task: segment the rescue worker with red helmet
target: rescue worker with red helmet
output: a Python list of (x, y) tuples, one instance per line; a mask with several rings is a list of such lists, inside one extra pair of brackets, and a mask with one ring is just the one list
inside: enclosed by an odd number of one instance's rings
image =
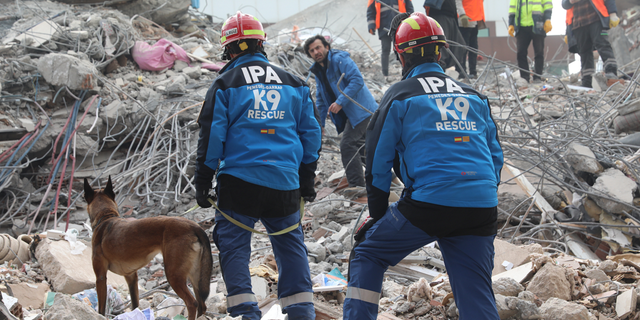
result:
[(261, 313), (252, 290), (250, 268), (252, 227), (260, 220), (269, 234), (279, 272), (278, 291), (279, 303), (290, 319), (315, 319), (312, 285), (303, 231), (300, 224), (301, 214), (301, 198), (312, 202), (315, 197), (314, 182), (316, 165), (321, 144), (321, 129), (308, 86), (301, 79), (269, 63), (263, 48), (265, 34), (261, 23), (251, 15), (240, 12), (226, 20), (222, 28), (221, 41), (226, 59), (230, 59), (208, 90), (198, 121), (201, 128), (198, 143), (195, 177), (196, 199), (200, 207), (212, 207), (212, 198), (209, 194), (217, 170), (217, 203), (213, 239), (219, 251), (220, 264), (227, 291), (227, 310), (233, 318), (241, 315), (243, 319), (260, 320)]
[[(370, 218), (375, 221), (367, 231), (365, 226), (358, 231), (358, 237), (365, 231), (365, 239), (354, 248), (355, 255), (350, 264), (349, 282), (343, 309), (345, 320), (360, 319), (376, 319), (383, 278), (388, 266), (395, 265), (411, 253), (434, 241), (438, 241), (461, 320), (499, 320), (491, 280), (494, 252), (493, 242), (497, 231), (497, 191), (504, 159), (488, 99), (470, 87), (447, 76), (438, 64), (442, 48), (448, 45), (439, 23), (419, 12), (409, 15), (401, 14), (395, 18), (391, 28), (396, 30), (394, 48), (403, 66), (403, 80), (391, 86), (386, 92), (368, 127), (366, 146), (366, 177)], [(392, 168), (405, 185), (401, 199), (389, 206), (388, 202), (392, 173)]]

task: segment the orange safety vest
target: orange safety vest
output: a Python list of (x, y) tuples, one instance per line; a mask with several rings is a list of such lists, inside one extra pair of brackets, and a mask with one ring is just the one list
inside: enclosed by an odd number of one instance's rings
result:
[(484, 9), (482, 0), (462, 0), (463, 7), (466, 14), (470, 19), (472, 21), (485, 21)]
[[(590, 0), (591, 2), (600, 13), (601, 15), (605, 17), (609, 17), (609, 14), (607, 9), (604, 3), (604, 0)], [(566, 22), (567, 26), (572, 24), (573, 16), (573, 7), (567, 10), (566, 11)]]
[[(376, 15), (376, 29), (380, 29), (381, 9), (381, 4), (379, 1), (373, 0), (369, 0), (368, 2), (368, 6), (369, 6), (375, 1)], [(402, 13), (406, 13), (406, 8), (405, 1), (403, 0), (398, 0), (399, 11)]]

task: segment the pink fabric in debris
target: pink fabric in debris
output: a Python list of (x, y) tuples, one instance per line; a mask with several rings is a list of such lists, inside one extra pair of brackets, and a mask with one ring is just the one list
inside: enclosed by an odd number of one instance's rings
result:
[(203, 68), (214, 71), (220, 71), (225, 65), (225, 63), (202, 63), (201, 66)]
[(137, 41), (132, 49), (132, 55), (135, 61), (141, 69), (151, 71), (159, 71), (173, 66), (176, 59), (189, 63), (190, 61), (185, 50), (168, 40), (164, 39), (159, 39), (154, 45), (150, 45), (142, 41)]

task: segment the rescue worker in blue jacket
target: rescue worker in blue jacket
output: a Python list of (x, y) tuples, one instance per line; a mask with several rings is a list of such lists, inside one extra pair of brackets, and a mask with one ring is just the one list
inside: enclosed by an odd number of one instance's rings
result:
[(218, 209), (213, 237), (219, 252), (220, 263), (227, 291), (227, 311), (234, 317), (240, 316), (244, 319), (258, 320), (262, 316), (252, 290), (249, 266), (251, 251), (251, 232), (241, 228), (240, 224), (252, 228), (259, 219), (270, 234), (297, 225), (291, 232), (270, 236), (279, 273), (278, 296), (281, 307), (290, 319), (315, 319), (312, 285), (303, 233), (300, 223), (301, 196), (311, 202), (315, 197), (314, 184), (315, 172), (321, 141), (321, 130), (308, 87), (301, 79), (269, 63), (263, 49), (265, 34), (261, 23), (252, 16), (240, 12), (226, 20), (222, 28), (221, 41), (227, 59), (231, 58), (209, 89), (198, 120), (201, 129), (199, 137), (195, 177), (196, 199), (201, 207), (211, 207), (209, 192), (212, 186), (212, 180), (217, 170)]
[[(347, 179), (350, 187), (365, 187), (363, 168), (364, 148), (366, 129), (372, 114), (377, 109), (378, 105), (365, 83), (362, 75), (354, 61), (350, 58), (350, 54), (344, 51), (332, 50), (327, 40), (321, 35), (317, 35), (306, 40), (304, 46), (305, 53), (316, 61), (310, 68), (316, 78), (316, 105), (320, 115), (321, 126), (324, 128), (328, 111), (338, 133), (342, 133), (340, 144), (341, 157)], [(337, 88), (340, 80), (340, 89)], [(353, 99), (355, 103), (349, 99)]]
[[(383, 277), (388, 266), (397, 264), (407, 255), (433, 241), (438, 241), (461, 320), (499, 320), (491, 280), (494, 252), (493, 242), (497, 229), (497, 192), (503, 160), (503, 154), (487, 98), (466, 85), (447, 77), (438, 63), (441, 48), (447, 45), (444, 33), (437, 22), (421, 13), (414, 13), (409, 16), (400, 14), (394, 21), (391, 28), (396, 29), (394, 48), (403, 66), (403, 80), (388, 89), (370, 123), (367, 135), (367, 161), (366, 172), (369, 212), (372, 223), (368, 230), (361, 228), (358, 233), (366, 232), (365, 240), (355, 247), (355, 255), (350, 264), (350, 278), (344, 306), (344, 319), (376, 319)], [(401, 199), (393, 204), (388, 204), (392, 167), (405, 186)]]

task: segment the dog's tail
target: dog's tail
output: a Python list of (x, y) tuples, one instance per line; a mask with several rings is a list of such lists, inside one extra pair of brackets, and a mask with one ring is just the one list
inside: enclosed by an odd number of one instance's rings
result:
[(200, 260), (200, 272), (198, 282), (198, 290), (195, 292), (198, 303), (198, 317), (204, 314), (206, 310), (205, 302), (209, 296), (210, 290), (210, 280), (213, 266), (213, 262), (209, 238), (206, 233), (202, 228), (198, 227), (196, 233), (199, 242), (202, 246), (202, 250)]

